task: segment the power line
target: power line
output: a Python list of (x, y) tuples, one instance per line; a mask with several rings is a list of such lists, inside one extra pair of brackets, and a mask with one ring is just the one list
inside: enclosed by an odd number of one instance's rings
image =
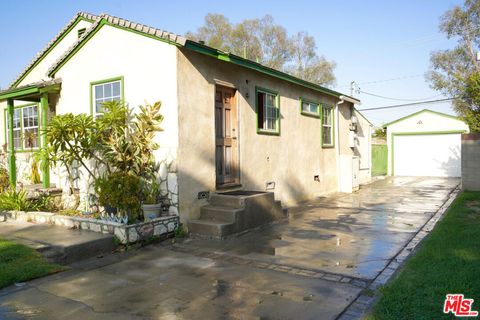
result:
[(357, 90), (358, 93), (363, 93), (372, 96), (384, 99), (400, 101), (414, 101), (427, 100), (435, 98), (440, 96), (443, 94), (437, 94), (437, 95), (424, 98), (414, 99), (410, 99), (396, 98), (388, 97), (372, 93), (366, 92), (361, 90)]
[(411, 106), (427, 104), (434, 104), (442, 102), (452, 101), (457, 99), (459, 98), (444, 98), (446, 99), (441, 99), (426, 101), (417, 102), (404, 104), (393, 105), (381, 107), (368, 108), (364, 109), (359, 109), (359, 111), (367, 111), (380, 110), (387, 109), (404, 107)]
[(387, 79), (379, 80), (375, 81), (365, 82), (359, 83), (359, 85), (364, 85), (380, 83), (394, 81), (413, 78), (424, 76), (424, 74), (418, 74), (416, 75), (412, 75), (399, 77)]
[[(425, 75), (423, 74), (418, 74), (414, 75), (410, 75), (397, 77), (393, 78), (377, 80), (367, 82), (363, 82), (357, 84), (359, 85), (364, 85), (380, 83), (394, 81), (412, 78), (423, 76)], [(348, 85), (339, 86), (338, 88), (342, 88), (349, 87), (351, 86), (350, 84)]]

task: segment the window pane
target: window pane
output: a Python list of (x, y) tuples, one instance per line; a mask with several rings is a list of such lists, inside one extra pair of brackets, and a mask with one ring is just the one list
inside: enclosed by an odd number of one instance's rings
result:
[(111, 83), (109, 83), (104, 85), (104, 97), (111, 97), (112, 95), (112, 87)]
[(95, 86), (95, 97), (96, 99), (101, 98), (103, 98), (103, 87), (102, 85), (99, 85)]
[(120, 97), (120, 82), (114, 82), (112, 85), (113, 96), (118, 97)]
[(95, 109), (96, 113), (101, 113), (102, 111), (102, 105), (103, 101), (99, 100), (97, 100), (95, 105)]
[(274, 96), (270, 94), (266, 94), (267, 101), (266, 102), (267, 106), (275, 106), (274, 101), (275, 96), (274, 98)]
[(302, 102), (302, 111), (305, 112), (309, 112), (309, 104), (305, 102)]
[(331, 145), (332, 143), (331, 127), (324, 127), (323, 134), (323, 144), (327, 145)]
[(34, 129), (29, 129), (25, 130), (24, 137), (25, 148), (27, 149), (31, 148), (35, 148), (38, 147), (38, 129), (36, 128), (32, 128)]
[(13, 132), (14, 148), (17, 149), (21, 149), (21, 134), (20, 130), (16, 130)]

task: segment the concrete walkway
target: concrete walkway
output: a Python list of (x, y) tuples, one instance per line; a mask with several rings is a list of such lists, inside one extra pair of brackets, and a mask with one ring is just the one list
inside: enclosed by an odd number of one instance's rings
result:
[(89, 231), (68, 229), (68, 228), (46, 224), (37, 224), (19, 221), (8, 220), (4, 222), (0, 222), (0, 237), (26, 245), (36, 250), (41, 253), (51, 262), (63, 264), (67, 264), (101, 254), (107, 254), (116, 248), (113, 240), (113, 236)]
[(32, 281), (22, 288), (12, 287), (0, 291), (0, 319), (253, 319), (336, 319), (343, 311), (406, 245), (444, 202), (459, 181), (455, 179), (421, 178), (390, 178), (372, 184), (351, 195), (341, 195), (320, 199), (293, 210), (293, 216), (286, 222), (259, 229), (225, 241), (190, 239), (172, 244), (154, 245), (130, 252), (113, 254), (101, 259), (92, 259), (74, 265), (71, 271)]

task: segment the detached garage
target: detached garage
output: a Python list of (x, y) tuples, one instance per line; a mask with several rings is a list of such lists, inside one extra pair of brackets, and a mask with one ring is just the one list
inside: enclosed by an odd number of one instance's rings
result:
[(425, 109), (384, 125), (386, 128), (388, 152), (388, 174), (398, 176), (424, 176), (457, 177), (461, 177), (461, 134), (469, 131), (468, 125), (456, 117), (446, 114)]

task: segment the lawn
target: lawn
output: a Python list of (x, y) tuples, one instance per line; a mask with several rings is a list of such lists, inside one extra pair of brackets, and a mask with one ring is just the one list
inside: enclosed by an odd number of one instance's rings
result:
[(21, 282), (40, 277), (53, 273), (64, 270), (65, 268), (61, 266), (48, 263), (41, 254), (40, 254), (33, 249), (23, 245), (19, 244), (0, 238), (0, 288), (5, 287), (17, 282)]
[(475, 299), (472, 310), (480, 311), (480, 192), (463, 192), (453, 203), (443, 220), (439, 222), (435, 228), (425, 240), (414, 256), (409, 259), (399, 275), (389, 284), (380, 290), (380, 298), (371, 315), (367, 319), (453, 319), (453, 314), (443, 315), (443, 306), (446, 294), (451, 293), (462, 293), (467, 298)]

